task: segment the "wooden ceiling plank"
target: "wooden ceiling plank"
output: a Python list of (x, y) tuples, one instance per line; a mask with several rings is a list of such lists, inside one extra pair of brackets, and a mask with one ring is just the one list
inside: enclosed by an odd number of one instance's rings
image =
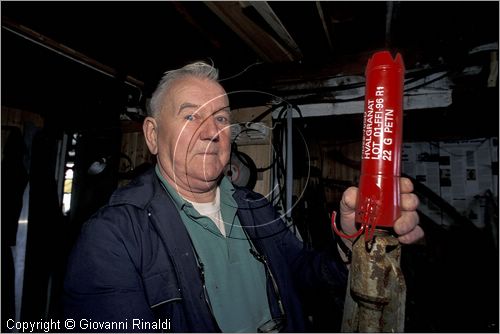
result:
[(220, 2), (204, 1), (208, 8), (215, 14), (229, 27), (246, 43), (254, 50), (263, 61), (268, 62), (285, 62), (295, 60), (294, 56), (288, 51), (277, 41), (244, 14), (240, 5), (238, 2), (230, 2), (222, 1)]
[(297, 59), (302, 59), (303, 55), (299, 47), (279, 18), (272, 9), (269, 5), (267, 1), (248, 1), (276, 33), (281, 39), (289, 48), (294, 54)]
[[(119, 74), (117, 70), (98, 61), (90, 57), (52, 39), (29, 28), (14, 21), (8, 17), (2, 16), (2, 28), (7, 30), (23, 38), (63, 56), (106, 75), (114, 78), (118, 78)], [(140, 88), (144, 87), (144, 82), (141, 81), (127, 74), (124, 79), (126, 83), (135, 87)]]
[(321, 3), (321, 1), (316, 1), (316, 5), (320, 18), (325, 34), (330, 51), (333, 53), (333, 43), (332, 43), (330, 31), (326, 22), (324, 12)]

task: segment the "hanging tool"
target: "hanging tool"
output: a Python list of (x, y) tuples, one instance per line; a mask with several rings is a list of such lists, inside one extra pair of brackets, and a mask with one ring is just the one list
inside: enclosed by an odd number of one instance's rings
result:
[(352, 235), (347, 235), (338, 230), (335, 224), (335, 212), (332, 216), (332, 226), (335, 232), (342, 237), (354, 239), (342, 328), (343, 332), (402, 332), (404, 328), (404, 316), (406, 292), (406, 286), (400, 267), (401, 246), (393, 232), (392, 227), (400, 215), (400, 169), (402, 134), (402, 119), (404, 64), (400, 53), (394, 59), (388, 51), (376, 52), (369, 60), (366, 69), (366, 84), (360, 180), (356, 213), (357, 232)]

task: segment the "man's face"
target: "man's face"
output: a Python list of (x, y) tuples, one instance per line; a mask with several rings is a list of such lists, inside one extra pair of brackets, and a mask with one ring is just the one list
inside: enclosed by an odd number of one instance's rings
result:
[(185, 190), (195, 193), (211, 190), (221, 174), (230, 157), (230, 112), (227, 96), (223, 88), (217, 83), (209, 80), (192, 77), (186, 77), (175, 82), (164, 98), (164, 106), (157, 120), (157, 157), (161, 172)]

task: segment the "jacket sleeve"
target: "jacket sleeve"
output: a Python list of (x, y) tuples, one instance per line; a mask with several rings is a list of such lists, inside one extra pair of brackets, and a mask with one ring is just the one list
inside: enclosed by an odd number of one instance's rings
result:
[(286, 256), (289, 265), (292, 269), (295, 281), (297, 281), (302, 289), (318, 288), (318, 286), (325, 285), (341, 291), (345, 290), (347, 283), (348, 269), (341, 259), (336, 250), (336, 245), (332, 245), (326, 250), (319, 252), (310, 249), (306, 249), (301, 241), (286, 227), (283, 233), (279, 235), (279, 243), (283, 252)]
[[(63, 302), (65, 319), (75, 319), (75, 331), (79, 332), (90, 331), (103, 332), (108, 330), (112, 332), (122, 331), (129, 332), (134, 331), (132, 324), (133, 319), (142, 319), (146, 321), (153, 321), (153, 316), (147, 301), (138, 268), (138, 263), (140, 256), (140, 238), (136, 237), (132, 227), (130, 219), (125, 210), (109, 207), (96, 215), (84, 224), (78, 240), (69, 258), (64, 285), (64, 293)], [(126, 328), (102, 328), (113, 323), (123, 322), (127, 324)], [(97, 323), (94, 327), (100, 328), (89, 328), (89, 321)]]
[(338, 254), (336, 242), (331, 244), (329, 249), (321, 252), (306, 248), (302, 242), (291, 231), (273, 205), (265, 197), (258, 193), (244, 189), (237, 188), (245, 194), (236, 198), (242, 208), (240, 212), (240, 220), (254, 222), (245, 224), (253, 227), (248, 231), (252, 237), (253, 241), (260, 245), (274, 261), (271, 265), (277, 266), (286, 265), (293, 278), (295, 287), (304, 291), (312, 289), (316, 290), (321, 286), (341, 291), (345, 291), (347, 283), (348, 269)]
[(294, 278), (297, 287), (304, 292), (326, 288), (335, 290), (337, 295), (344, 295), (347, 284), (348, 270), (337, 251), (337, 246), (334, 241), (327, 250), (319, 252), (306, 247), (286, 225), (279, 214), (269, 202), (261, 218), (266, 217), (266, 221), (274, 221), (275, 223), (266, 225), (275, 230), (267, 233), (273, 235), (274, 243), (279, 247), (281, 255), (285, 258)]
[(285, 264), (293, 277), (295, 288), (307, 293), (312, 290), (331, 289), (336, 290), (338, 295), (344, 295), (347, 282), (348, 270), (338, 253), (337, 246), (334, 242), (329, 249), (321, 252), (306, 248), (302, 242), (293, 234), (283, 220), (281, 215), (265, 197), (260, 194), (246, 190), (244, 198), (240, 205), (249, 209), (241, 210), (240, 217), (245, 221), (253, 221), (253, 228), (249, 230), (253, 237), (254, 242), (261, 245), (274, 260), (271, 264), (277, 267)]

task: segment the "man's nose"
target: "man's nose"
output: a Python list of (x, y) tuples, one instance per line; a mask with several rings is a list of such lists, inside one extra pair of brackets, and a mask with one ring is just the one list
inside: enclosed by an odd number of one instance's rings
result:
[(208, 116), (203, 122), (203, 123), (200, 128), (200, 138), (203, 140), (218, 141), (219, 139), (219, 133), (220, 129), (217, 125), (215, 117), (211, 116)]

